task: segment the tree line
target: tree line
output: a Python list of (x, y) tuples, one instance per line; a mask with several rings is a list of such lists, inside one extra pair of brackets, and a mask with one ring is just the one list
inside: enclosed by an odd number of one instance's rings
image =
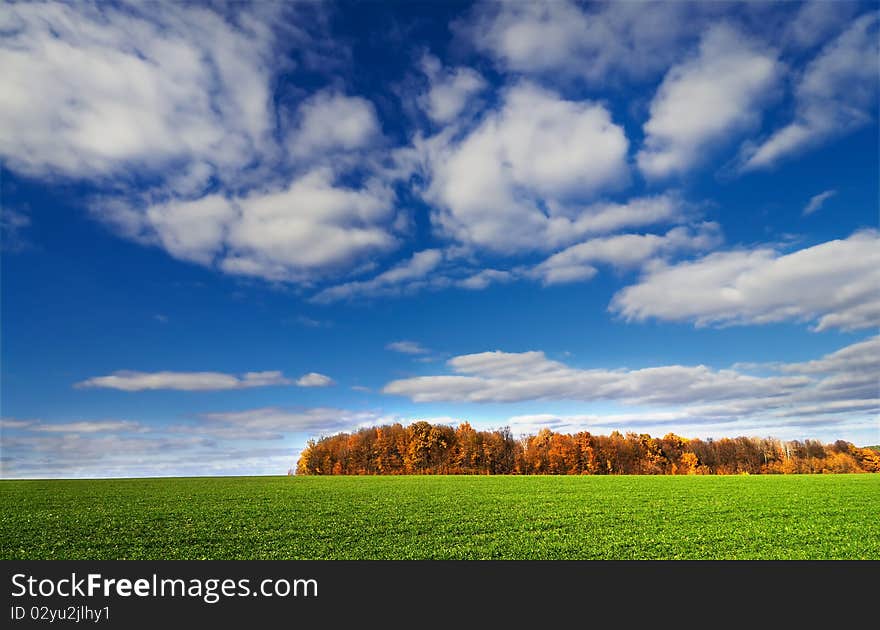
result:
[(612, 432), (607, 436), (583, 432), (568, 434), (543, 429), (535, 435), (514, 438), (509, 428), (478, 431), (465, 421), (456, 427), (419, 421), (405, 427), (399, 423), (362, 429), (353, 433), (342, 433), (309, 441), (297, 464), (296, 475), (503, 474), (774, 474), (880, 472), (880, 452), (840, 440), (828, 445), (815, 440), (785, 441), (769, 438), (744, 437), (713, 439), (689, 439), (670, 433), (659, 439), (646, 434)]

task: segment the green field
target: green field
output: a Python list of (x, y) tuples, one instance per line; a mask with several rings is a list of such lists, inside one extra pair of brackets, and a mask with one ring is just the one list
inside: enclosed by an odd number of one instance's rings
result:
[(405, 559), (428, 558), (463, 559), (757, 559), (880, 559), (880, 475), (725, 476), (685, 477), (660, 476), (402, 477), (283, 477), (20, 481), (1, 481), (0, 556), (4, 559), (222, 559)]

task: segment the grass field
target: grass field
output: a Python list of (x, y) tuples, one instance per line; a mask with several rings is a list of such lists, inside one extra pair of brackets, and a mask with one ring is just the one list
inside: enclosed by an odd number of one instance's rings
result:
[(428, 558), (463, 559), (734, 559), (880, 559), (880, 475), (682, 477), (625, 476), (515, 477), (283, 477), (20, 481), (1, 481), (0, 556), (4, 559), (201, 559), (405, 559)]

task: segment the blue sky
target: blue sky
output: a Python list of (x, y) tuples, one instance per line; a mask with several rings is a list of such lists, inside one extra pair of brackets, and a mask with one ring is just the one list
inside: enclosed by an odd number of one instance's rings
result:
[(167, 4), (10, 4), (0, 14), (0, 139), (2, 224), (2, 477), (284, 474), (308, 438), (380, 423), (419, 419), (510, 428), (518, 435), (542, 429), (668, 433), (702, 438), (743, 435), (880, 443), (880, 249), (878, 245), (878, 10), (873, 3), (554, 3)]

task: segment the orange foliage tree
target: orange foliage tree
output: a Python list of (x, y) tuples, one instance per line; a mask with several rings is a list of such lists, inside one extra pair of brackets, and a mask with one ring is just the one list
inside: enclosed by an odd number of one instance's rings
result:
[(457, 427), (418, 421), (405, 427), (398, 423), (310, 440), (302, 452), (295, 472), (302, 475), (449, 474), (745, 474), (839, 473), (880, 472), (880, 452), (842, 441), (826, 444), (813, 440), (786, 442), (770, 438), (739, 437), (714, 440), (688, 439), (670, 433), (658, 439), (644, 434), (614, 432), (608, 436), (580, 432), (575, 434), (558, 433), (546, 428), (536, 434), (514, 439), (509, 428), (478, 431), (465, 421)]

